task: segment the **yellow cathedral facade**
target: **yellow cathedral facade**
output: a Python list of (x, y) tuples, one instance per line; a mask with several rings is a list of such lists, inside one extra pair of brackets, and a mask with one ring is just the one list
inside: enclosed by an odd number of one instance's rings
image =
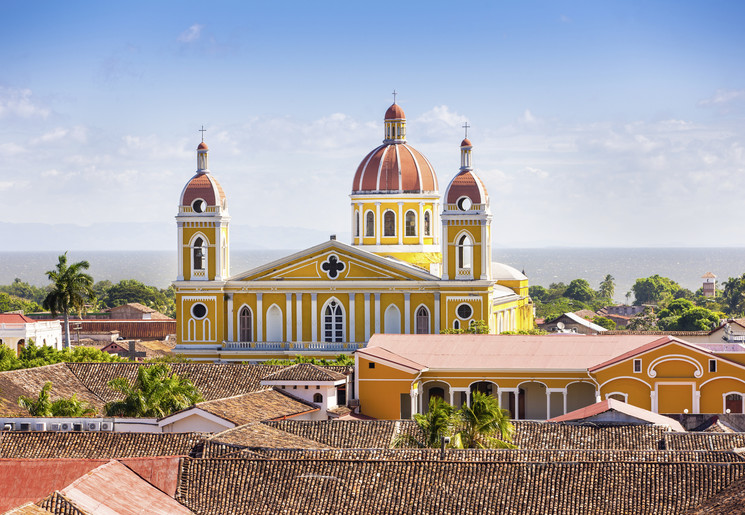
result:
[(182, 189), (176, 218), (178, 237), (178, 276), (175, 283), (178, 316), (176, 352), (198, 361), (255, 361), (299, 355), (327, 357), (363, 348), (374, 334), (438, 334), (447, 329), (465, 329), (477, 321), (485, 321), (491, 334), (533, 329), (533, 306), (528, 294), (528, 279), (511, 266), (492, 262), (492, 216), (488, 191), (472, 167), (472, 143), (466, 138), (460, 144), (460, 167), (441, 197), (435, 172), (428, 159), (406, 142), (406, 119), (402, 108), (394, 102), (384, 116), (384, 142), (363, 158), (354, 175), (351, 194), (352, 245), (333, 239), (248, 271), (230, 274), (230, 219), (227, 196), (209, 168), (207, 145), (203, 142), (197, 147), (197, 172)]

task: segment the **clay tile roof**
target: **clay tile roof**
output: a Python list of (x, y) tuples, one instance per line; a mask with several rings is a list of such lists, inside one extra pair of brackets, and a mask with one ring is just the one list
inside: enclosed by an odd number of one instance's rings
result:
[(327, 382), (345, 380), (346, 376), (340, 373), (326, 369), (310, 363), (300, 363), (272, 373), (263, 378), (262, 381), (270, 381), (274, 382), (287, 381)]
[(220, 184), (213, 175), (205, 173), (201, 173), (195, 175), (187, 184), (184, 189), (181, 198), (181, 205), (186, 206), (190, 206), (194, 200), (200, 198), (206, 202), (208, 206), (213, 206), (218, 205), (218, 200), (221, 201), (225, 198), (225, 194)]
[(22, 314), (16, 313), (0, 313), (0, 323), (11, 324), (30, 323), (34, 323), (37, 321)]
[(88, 513), (81, 510), (69, 499), (59, 492), (54, 492), (44, 499), (38, 502), (37, 504), (52, 513), (64, 515), (88, 515)]
[(717, 276), (710, 272), (706, 272), (702, 277), (703, 278), (717, 278), (715, 277)]
[(385, 120), (404, 119), (406, 118), (403, 109), (399, 105), (394, 103), (394, 104), (390, 106), (387, 110), (385, 114)]
[(55, 512), (48, 511), (45, 509), (32, 503), (29, 503), (9, 511), (4, 514), (7, 515), (47, 515)]
[(323, 448), (327, 446), (320, 443), (282, 430), (267, 424), (256, 422), (230, 429), (216, 434), (204, 443), (204, 457), (225, 454), (220, 449), (223, 444), (234, 446), (257, 448), (269, 447), (286, 448)]
[(204, 513), (236, 512), (249, 514), (284, 513), (493, 513), (529, 514), (538, 513), (573, 514), (602, 513), (685, 513), (745, 476), (745, 463), (703, 463), (613, 462), (532, 462), (528, 463), (423, 461), (287, 460), (260, 460), (248, 458), (227, 459), (184, 459), (177, 499), (195, 512)]
[(369, 421), (361, 420), (326, 420), (318, 421), (296, 420), (284, 420), (264, 423), (270, 427), (310, 440), (318, 442), (323, 446), (338, 448), (389, 448), (400, 424), (406, 424), (412, 421), (378, 420)]
[(407, 193), (438, 192), (438, 181), (433, 167), (426, 157), (409, 145), (402, 143), (384, 144), (374, 149), (363, 159), (358, 167), (353, 180), (352, 192), (369, 192), (388, 193), (392, 192)]
[(690, 432), (686, 433), (669, 433), (664, 436), (664, 448), (670, 450), (730, 450), (738, 448), (745, 447), (745, 433), (713, 432)]
[(719, 515), (723, 514), (732, 515), (741, 515), (745, 514), (745, 479), (741, 479), (729, 485), (717, 494), (706, 500), (692, 510), (688, 512), (688, 515)]
[(472, 144), (468, 138), (464, 138), (466, 139), (463, 139), (460, 145), (462, 147), (468, 146), (472, 146)]
[(319, 407), (313, 403), (296, 398), (280, 390), (269, 389), (264, 391), (249, 393), (227, 398), (197, 403), (197, 407), (224, 419), (239, 425), (266, 420), (297, 416), (298, 415), (318, 411)]
[(200, 150), (208, 150), (208, 147), (206, 143), (205, 142), (201, 142), (198, 146), (197, 149)]
[(549, 422), (560, 422), (579, 421), (585, 419), (592, 418), (607, 412), (615, 411), (651, 424), (666, 426), (675, 431), (685, 432), (685, 428), (676, 420), (615, 399), (607, 399), (579, 409), (566, 414), (552, 418)]

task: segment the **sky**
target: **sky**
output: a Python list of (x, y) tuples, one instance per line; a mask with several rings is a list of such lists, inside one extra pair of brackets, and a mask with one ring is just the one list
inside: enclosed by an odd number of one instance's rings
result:
[[(348, 243), (351, 223), (349, 197), (354, 173), (362, 158), (383, 140), (383, 117), (395, 91), (408, 120), (407, 142), (428, 157), (438, 174), (441, 194), (458, 169), (463, 122), (469, 122), (474, 166), (489, 190), (493, 215), (493, 244), (498, 247), (548, 247), (745, 246), (741, 228), (745, 213), (737, 196), (745, 187), (745, 2), (616, 1), (362, 2), (188, 2), (39, 2), (3, 1), (3, 65), (0, 69), (0, 229), (14, 240), (5, 248), (62, 250), (52, 233), (88, 250), (175, 248), (177, 206), (181, 189), (194, 173), (201, 126), (210, 149), (210, 169), (228, 194), (233, 242), (242, 247), (301, 248), (335, 234)], [(104, 233), (120, 236), (114, 244)]]

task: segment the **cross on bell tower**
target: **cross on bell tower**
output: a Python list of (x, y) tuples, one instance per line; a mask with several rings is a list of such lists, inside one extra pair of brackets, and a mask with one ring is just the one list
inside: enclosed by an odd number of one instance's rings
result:
[(206, 132), (206, 128), (205, 130), (203, 124), (200, 130), (197, 130), (202, 133), (201, 136), (201, 141), (204, 142), (204, 132)]
[(467, 140), (468, 136), (468, 128), (472, 127), (468, 124), (467, 120), (462, 126), (465, 130), (465, 137)]
[(396, 104), (396, 101), (397, 91), (394, 89), (392, 93), (394, 97), (394, 102), (392, 103)]

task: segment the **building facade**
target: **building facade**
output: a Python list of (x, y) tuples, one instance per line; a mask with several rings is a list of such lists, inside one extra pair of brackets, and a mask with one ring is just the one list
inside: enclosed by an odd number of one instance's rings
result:
[(424, 156), (406, 143), (406, 120), (402, 109), (395, 103), (386, 111), (384, 143), (368, 154), (357, 167), (350, 196), (353, 240), (351, 246), (333, 239), (246, 272), (231, 275), (229, 261), (229, 216), (226, 194), (208, 168), (208, 146), (202, 142), (197, 149), (197, 172), (182, 190), (177, 218), (178, 236), (178, 277), (175, 283), (178, 315), (176, 351), (196, 360), (256, 361), (284, 356), (350, 353), (364, 346), (373, 334), (436, 334), (445, 329), (464, 329), (482, 319), (493, 333), (533, 329), (533, 307), (528, 295), (528, 278), (510, 266), (491, 262), (491, 214), (488, 192), (471, 165), (472, 144), (467, 138), (461, 144), (461, 167), (448, 186), (441, 203), (436, 173)]

